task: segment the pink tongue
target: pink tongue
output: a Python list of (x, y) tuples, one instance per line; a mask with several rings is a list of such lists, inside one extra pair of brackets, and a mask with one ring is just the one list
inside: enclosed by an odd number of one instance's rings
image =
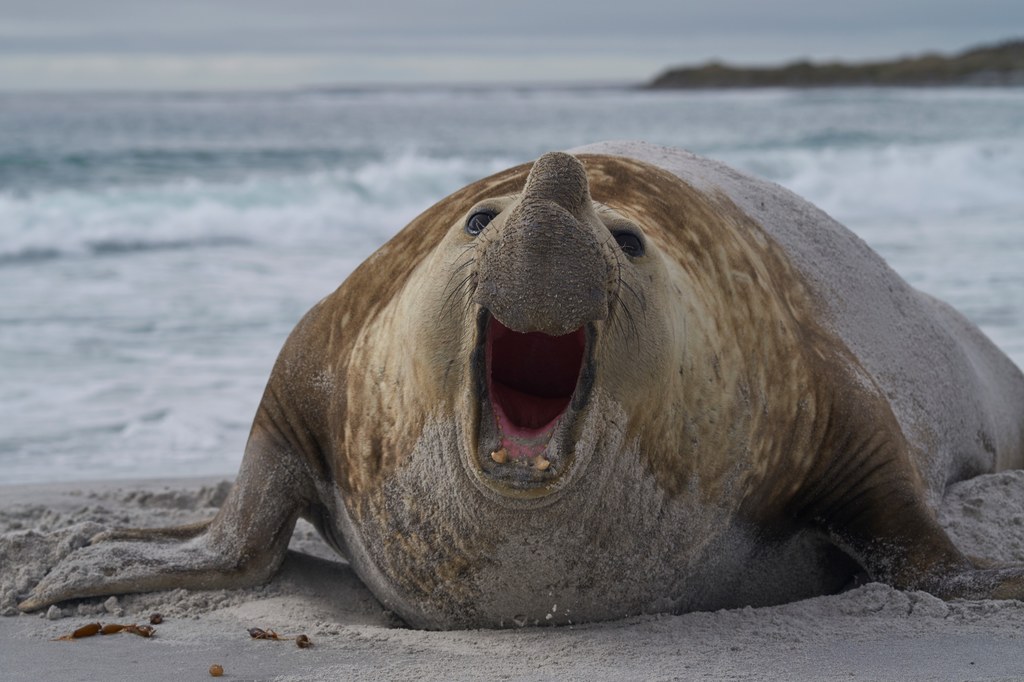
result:
[(511, 459), (523, 459), (530, 460), (542, 454), (558, 421), (559, 415), (546, 424), (536, 429), (527, 428), (516, 425), (508, 416), (500, 402), (496, 401), (493, 404), (501, 438), (501, 445)]

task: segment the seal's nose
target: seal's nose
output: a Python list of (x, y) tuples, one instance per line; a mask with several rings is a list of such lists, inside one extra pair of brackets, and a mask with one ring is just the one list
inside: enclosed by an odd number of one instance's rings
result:
[(578, 215), (590, 206), (589, 186), (584, 166), (577, 158), (563, 152), (551, 152), (542, 156), (534, 163), (523, 190), (523, 201), (549, 201), (557, 204), (578, 218), (584, 217)]
[(477, 300), (508, 328), (521, 333), (538, 332), (554, 336), (573, 332), (587, 323), (607, 317), (610, 266), (603, 253), (600, 239), (602, 230), (606, 231), (593, 209), (585, 169), (578, 159), (565, 153), (556, 152), (543, 155), (534, 165), (519, 199), (507, 212), (507, 217), (487, 244), (478, 262)]

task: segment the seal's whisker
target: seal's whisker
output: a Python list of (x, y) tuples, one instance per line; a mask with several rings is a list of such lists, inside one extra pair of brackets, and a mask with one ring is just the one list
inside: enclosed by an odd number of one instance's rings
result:
[(467, 304), (471, 301), (470, 297), (462, 296), (467, 292), (471, 282), (475, 277), (475, 273), (471, 272), (466, 275), (454, 286), (450, 290), (441, 306), (440, 311), (442, 315), (455, 311), (455, 303), (461, 295)]
[[(613, 299), (611, 307), (611, 316), (618, 318), (616, 309), (621, 309), (629, 329), (629, 335), (639, 340), (640, 334), (632, 312), (620, 293), (624, 289), (628, 290), (639, 305), (646, 320), (646, 301), (627, 281), (623, 272), (623, 264), (621, 258), (616, 258), (616, 286), (611, 293)], [(619, 331), (625, 334), (626, 330), (621, 326), (624, 321), (620, 318), (613, 321), (619, 324)], [(604, 244), (613, 239), (610, 232)]]
[(619, 296), (620, 307), (625, 316), (631, 335), (636, 339), (640, 339), (640, 332), (636, 322), (636, 320), (630, 306), (625, 303), (621, 296)]
[(638, 293), (634, 287), (629, 284), (630, 283), (620, 276), (620, 284), (624, 287), (633, 295), (640, 307), (641, 312), (646, 316), (647, 307), (645, 298), (642, 294)]
[(612, 302), (611, 311), (609, 317), (609, 323), (614, 326), (617, 332), (621, 334), (626, 334), (623, 325), (622, 317), (619, 310), (622, 306), (621, 300), (617, 293), (613, 292), (612, 295)]
[[(474, 262), (473, 256), (469, 256), (460, 264), (456, 265), (453, 269), (445, 286), (445, 290), (451, 285), (457, 275), (465, 268), (471, 266)], [(463, 253), (464, 255), (471, 247), (464, 250)]]
[(617, 292), (613, 292), (614, 306), (612, 315), (614, 323), (616, 324), (619, 331), (624, 335), (631, 336), (636, 339), (640, 339), (640, 334), (633, 315), (629, 308)]
[(637, 321), (628, 305), (624, 305), (623, 310), (626, 314), (626, 322), (629, 323), (630, 328), (630, 332), (638, 342), (640, 339), (640, 330), (637, 326)]
[[(449, 291), (448, 296), (442, 306), (442, 310), (446, 309), (452, 298), (466, 282), (465, 278), (457, 285), (452, 288), (452, 285), (458, 275), (464, 270), (474, 264), (475, 260), (470, 252), (475, 248), (475, 244), (468, 244), (459, 255), (460, 259), (463, 255), (469, 254), (462, 262), (457, 264), (452, 270), (446, 283), (444, 289)], [(472, 278), (472, 273), (468, 276)]]
[[(615, 258), (616, 268), (616, 277), (619, 288), (623, 287), (629, 291), (636, 300), (645, 318), (647, 309), (646, 298), (631, 285), (629, 283), (624, 275), (623, 268), (622, 256)], [(612, 249), (618, 249), (618, 244), (609, 244), (614, 241), (614, 237), (609, 231), (602, 244)], [(617, 297), (620, 303), (624, 306), (621, 297)]]

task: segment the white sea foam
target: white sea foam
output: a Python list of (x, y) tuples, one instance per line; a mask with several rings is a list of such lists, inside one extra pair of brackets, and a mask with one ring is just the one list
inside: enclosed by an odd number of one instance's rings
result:
[(343, 235), (349, 245), (359, 252), (380, 244), (419, 212), (458, 187), (510, 165), (508, 159), (496, 158), (480, 163), (458, 158), (441, 159), (409, 153), (351, 168), (343, 167), (300, 175), (276, 175), (257, 172), (240, 182), (214, 183), (185, 179), (154, 186), (117, 186), (89, 190), (59, 189), (22, 196), (0, 193), (0, 263), (71, 255), (214, 246), (256, 242), (264, 244), (310, 243)]
[(978, 212), (1002, 211), (1024, 216), (1024, 140), (980, 140), (933, 144), (892, 144), (863, 147), (827, 147), (823, 149), (785, 149), (774, 153), (736, 154), (735, 164), (747, 167), (784, 185), (847, 222), (859, 223), (880, 220), (922, 225), (938, 218), (969, 217)]

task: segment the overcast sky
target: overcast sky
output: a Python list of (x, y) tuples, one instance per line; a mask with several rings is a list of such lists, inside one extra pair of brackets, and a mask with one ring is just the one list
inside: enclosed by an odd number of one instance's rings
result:
[(884, 58), (934, 50), (947, 52), (1024, 35), (1024, 0), (516, 0), (490, 3), (485, 0), (280, 0), (0, 0), (0, 89), (240, 89), (378, 83), (481, 82), (641, 82), (669, 66), (718, 59), (739, 63), (779, 63), (797, 58), (846, 59)]

